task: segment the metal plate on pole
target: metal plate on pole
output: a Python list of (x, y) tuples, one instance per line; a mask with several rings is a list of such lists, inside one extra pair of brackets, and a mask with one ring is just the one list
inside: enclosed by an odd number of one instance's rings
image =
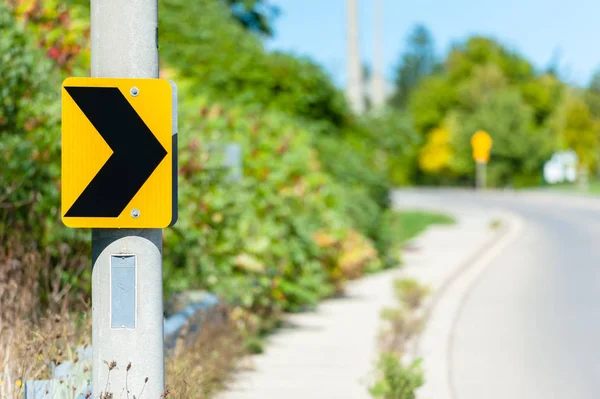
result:
[(111, 301), (110, 313), (111, 317), (111, 328), (125, 328), (134, 329), (136, 326), (136, 307), (137, 303), (136, 292), (136, 256), (133, 254), (119, 254), (115, 255), (111, 255), (111, 259), (110, 263), (111, 271), (110, 291)]

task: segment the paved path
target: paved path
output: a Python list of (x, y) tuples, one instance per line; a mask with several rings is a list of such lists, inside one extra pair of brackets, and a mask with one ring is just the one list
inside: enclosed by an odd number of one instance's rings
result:
[[(428, 382), (418, 397), (425, 399), (594, 399), (600, 398), (600, 247), (596, 238), (600, 235), (600, 201), (596, 198), (577, 197), (535, 192), (492, 192), (480, 195), (457, 191), (420, 191), (398, 193), (405, 203), (428, 203), (452, 207), (458, 205), (481, 209), (500, 208), (518, 215), (522, 222), (522, 228), (502, 250), (500, 256), (480, 259), (450, 285), (442, 303), (434, 308), (432, 321), (428, 324), (421, 339), (436, 348), (433, 355), (427, 351), (427, 345), (421, 345), (421, 353), (432, 367), (427, 376)], [(441, 327), (442, 332), (432, 331), (434, 326)]]
[(325, 301), (316, 311), (288, 316), (287, 325), (269, 339), (265, 354), (253, 357), (254, 370), (238, 374), (229, 391), (222, 394), (219, 399), (370, 399), (367, 388), (372, 379), (372, 369), (377, 356), (376, 340), (380, 324), (379, 313), (382, 308), (393, 304), (392, 282), (394, 278), (407, 275), (415, 276), (437, 289), (443, 287), (445, 282), (500, 235), (500, 230), (490, 229), (490, 223), (499, 217), (494, 211), (456, 206), (450, 212), (459, 219), (457, 225), (450, 227), (443, 226), (433, 227), (413, 242), (409, 251), (405, 253), (405, 268), (385, 272), (350, 283), (346, 295), (342, 298)]
[(522, 235), (504, 252), (502, 257), (491, 261), (486, 272), (473, 288), (458, 316), (453, 333), (451, 367), (454, 396), (458, 399), (478, 399), (483, 397), (491, 399), (596, 399), (600, 397), (600, 246), (597, 241), (600, 234), (600, 202), (561, 196), (524, 194), (519, 196), (490, 196), (482, 202), (499, 204), (520, 214), (526, 223)]

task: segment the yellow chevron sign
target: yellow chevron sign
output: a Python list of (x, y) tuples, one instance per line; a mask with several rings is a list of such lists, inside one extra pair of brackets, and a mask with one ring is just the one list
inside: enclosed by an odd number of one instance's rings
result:
[(68, 227), (122, 228), (161, 228), (174, 224), (177, 218), (177, 163), (176, 86), (167, 80), (152, 79), (68, 78), (62, 85), (62, 157), (61, 184), (62, 220)]

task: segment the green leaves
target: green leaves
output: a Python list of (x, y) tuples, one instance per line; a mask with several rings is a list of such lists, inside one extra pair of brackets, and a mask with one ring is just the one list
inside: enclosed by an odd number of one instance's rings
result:
[(557, 110), (552, 122), (552, 126), (556, 131), (559, 140), (559, 145), (563, 148), (568, 148), (572, 149), (576, 152), (583, 167), (589, 168), (598, 161), (598, 149), (600, 146), (598, 132), (600, 128), (600, 120), (593, 119), (589, 106), (581, 95), (574, 91), (568, 91)]
[(263, 0), (227, 0), (227, 2), (230, 6), (235, 17), (246, 29), (269, 36), (273, 36), (273, 29), (272, 25), (275, 18), (279, 14), (279, 9), (275, 6), (268, 2)]
[[(341, 239), (347, 236), (354, 223), (346, 207), (338, 198), (343, 192), (341, 187), (321, 169), (311, 146), (312, 139), (299, 122), (278, 112), (266, 111), (256, 113), (245, 107), (206, 106), (206, 101), (195, 100), (182, 104), (182, 115), (186, 115), (186, 124), (182, 126), (180, 150), (180, 215), (178, 224), (166, 231), (165, 268), (167, 276), (178, 276), (166, 280), (167, 292), (182, 288), (180, 280), (187, 280), (186, 287), (202, 287), (216, 292), (227, 300), (256, 312), (296, 311), (315, 304), (317, 300), (335, 291), (340, 280), (338, 264), (346, 250), (340, 243), (326, 249), (318, 246), (313, 237), (316, 232), (323, 231)], [(226, 142), (240, 145), (243, 158), (242, 180), (227, 183), (227, 170), (218, 166), (223, 160), (219, 150)], [(373, 248), (366, 239), (357, 248)], [(364, 260), (357, 269), (368, 267), (370, 260)], [(202, 109), (192, 112), (199, 104)], [(184, 91), (181, 98), (188, 98)]]
[[(592, 136), (597, 128), (591, 118), (593, 112), (583, 109), (586, 105), (580, 100), (576, 109), (565, 104), (566, 85), (550, 74), (536, 73), (532, 65), (523, 57), (489, 38), (474, 36), (460, 44), (455, 45), (445, 61), (443, 69), (424, 79), (414, 92), (409, 102), (409, 106), (416, 128), (422, 136), (427, 138), (425, 147), (421, 149), (420, 166), (423, 173), (420, 177), (420, 183), (470, 183), (474, 178), (475, 169), (470, 142), (471, 136), (478, 130), (486, 130), (494, 140), (488, 171), (488, 183), (493, 186), (517, 186), (538, 184), (541, 178), (541, 167), (553, 152), (563, 147), (574, 147), (588, 168), (596, 162), (596, 143)], [(432, 141), (442, 130), (449, 139), (444, 141), (444, 148), (437, 148)], [(594, 111), (598, 107), (594, 94), (590, 91), (585, 98)], [(573, 129), (568, 128), (567, 114), (579, 120), (571, 120)], [(436, 153), (439, 159), (431, 159)]]
[[(260, 109), (275, 109), (290, 115), (336, 127), (347, 125), (351, 116), (343, 95), (333, 84), (323, 69), (307, 59), (276, 52), (266, 52), (257, 36), (249, 34), (233, 17), (225, 1), (203, 0), (160, 0), (160, 37), (161, 59), (170, 67), (174, 68), (182, 77), (189, 78), (194, 90), (207, 94), (210, 98), (225, 101), (234, 101), (241, 104), (256, 106)], [(261, 1), (253, 1), (252, 7), (241, 8), (250, 11), (260, 5)], [(236, 4), (240, 1), (229, 1)]]
[[(161, 58), (165, 63), (162, 73), (176, 80), (180, 89), (179, 222), (164, 233), (165, 293), (201, 287), (221, 295), (225, 300), (261, 314), (275, 314), (283, 310), (299, 310), (342, 288), (344, 280), (380, 266), (373, 242), (364, 235), (375, 237), (381, 209), (388, 205), (388, 183), (385, 169), (376, 165), (377, 154), (371, 154), (370, 147), (385, 136), (373, 135), (353, 117), (342, 95), (322, 69), (307, 59), (265, 51), (258, 37), (249, 33), (235, 20), (226, 1), (160, 0), (160, 37)], [(8, 230), (21, 232), (27, 242), (54, 248), (67, 241), (76, 253), (89, 251), (89, 230), (64, 228), (60, 221), (60, 82), (64, 74), (87, 74), (87, 3), (79, 0), (38, 2), (26, 1), (29, 6), (13, 10), (25, 27), (16, 24), (13, 13), (0, 4), (0, 131), (0, 160), (4, 166), (0, 175), (0, 240)], [(232, 142), (240, 146), (242, 177), (237, 181), (224, 163), (224, 147)], [(330, 136), (329, 152), (319, 154), (315, 148), (316, 137)], [(241, 11), (258, 13), (263, 1), (249, 1)], [(386, 151), (405, 150), (398, 141), (387, 140)], [(208, 105), (207, 98), (237, 104), (232, 106)], [(401, 127), (403, 135), (411, 136), (404, 118), (394, 127)], [(329, 238), (320, 245), (314, 240), (317, 232)], [(378, 127), (387, 126), (378, 118)], [(86, 279), (81, 285), (89, 290)]]
[(3, 166), (0, 175), (0, 238), (6, 232), (17, 226), (37, 241), (43, 242), (50, 238), (45, 235), (43, 219), (38, 216), (43, 213), (49, 221), (58, 217), (58, 190), (60, 130), (58, 109), (56, 105), (58, 94), (50, 85), (48, 80), (56, 77), (51, 70), (49, 62), (27, 37), (25, 32), (17, 24), (6, 4), (0, 4), (0, 74), (2, 81), (0, 92), (0, 158)]
[(369, 390), (371, 394), (374, 398), (387, 399), (416, 399), (416, 390), (424, 384), (424, 378), (420, 360), (416, 360), (407, 366), (403, 365), (399, 355), (392, 353), (382, 353), (378, 363), (378, 369), (381, 373), (381, 377)]
[(408, 51), (402, 55), (401, 59), (397, 68), (395, 93), (390, 102), (397, 108), (404, 109), (407, 104), (412, 92), (422, 79), (433, 72), (436, 66), (436, 58), (433, 40), (430, 33), (424, 25), (417, 25), (412, 31), (407, 41)]

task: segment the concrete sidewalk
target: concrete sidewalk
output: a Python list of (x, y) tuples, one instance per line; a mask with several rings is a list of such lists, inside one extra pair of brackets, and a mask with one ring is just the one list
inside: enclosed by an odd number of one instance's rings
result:
[[(478, 244), (473, 245), (471, 255), (460, 264), (453, 263), (453, 267), (445, 269), (437, 266), (443, 263), (443, 257), (455, 253), (464, 253), (465, 244), (439, 245), (440, 251), (430, 253), (431, 256), (420, 260), (423, 264), (409, 258), (405, 273), (432, 287), (434, 293), (426, 307), (426, 322), (423, 330), (409, 354), (413, 358), (422, 358), (426, 384), (417, 393), (417, 399), (452, 399), (456, 398), (452, 379), (451, 356), (456, 320), (466, 298), (471, 289), (493, 259), (520, 234), (522, 222), (518, 216), (512, 213), (480, 206), (473, 207), (468, 201), (463, 205), (445, 202), (441, 196), (408, 191), (398, 192), (395, 201), (398, 206), (409, 208), (417, 206), (426, 209), (433, 209), (459, 215), (464, 224), (477, 223), (487, 219), (489, 231), (485, 243), (464, 233), (463, 237)], [(472, 226), (471, 232), (475, 232), (476, 228)]]
[[(328, 300), (319, 305), (315, 312), (288, 315), (285, 326), (270, 337), (266, 346), (266, 354), (253, 356), (253, 370), (238, 373), (229, 390), (220, 395), (219, 399), (370, 399), (368, 388), (373, 379), (374, 364), (378, 356), (377, 337), (380, 326), (379, 312), (386, 306), (394, 305), (392, 282), (396, 277), (411, 276), (431, 286), (435, 293), (444, 288), (447, 282), (502, 235), (503, 230), (490, 228), (492, 221), (501, 218), (501, 214), (481, 209), (453, 208), (442, 210), (458, 218), (455, 226), (434, 226), (411, 243), (404, 255), (405, 263), (403, 268), (384, 272), (350, 283), (343, 298)], [(440, 208), (440, 204), (405, 203), (397, 199), (398, 206), (409, 210), (417, 207)], [(427, 357), (425, 363), (426, 374), (428, 368)]]

